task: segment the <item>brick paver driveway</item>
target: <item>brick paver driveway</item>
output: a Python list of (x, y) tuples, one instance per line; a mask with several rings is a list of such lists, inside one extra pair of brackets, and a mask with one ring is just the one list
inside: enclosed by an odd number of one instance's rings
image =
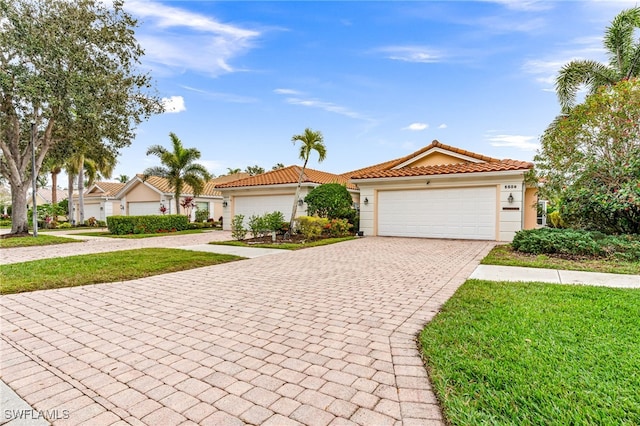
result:
[(253, 424), (276, 425), (302, 424), (418, 425), (441, 424), (441, 416), (416, 348), (415, 335), (448, 297), (458, 288), (493, 244), (486, 242), (382, 238), (366, 238), (338, 244), (126, 282), (36, 292), (2, 297), (1, 378), (37, 410), (49, 410), (56, 424), (142, 424), (157, 425), (190, 424), (214, 425)]

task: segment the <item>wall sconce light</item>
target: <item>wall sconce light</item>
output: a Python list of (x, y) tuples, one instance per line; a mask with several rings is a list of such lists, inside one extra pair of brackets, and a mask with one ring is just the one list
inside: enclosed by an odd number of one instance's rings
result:
[(223, 200), (222, 206), (226, 208), (228, 206), (228, 202), (225, 200), (224, 202)]
[(120, 206), (120, 210), (123, 211), (125, 210), (125, 207), (122, 203)]
[(508, 203), (511, 204), (514, 202), (514, 198), (512, 194), (511, 192), (507, 199)]
[(298, 202), (298, 206), (302, 207), (304, 202), (304, 200), (303, 199), (299, 199)]
[(430, 180), (427, 180), (426, 183), (426, 185), (429, 185), (430, 184)]
[(365, 197), (364, 201), (364, 205), (368, 205), (369, 201), (367, 197)]
[(100, 206), (100, 210), (103, 211), (104, 209), (104, 207), (102, 206)]

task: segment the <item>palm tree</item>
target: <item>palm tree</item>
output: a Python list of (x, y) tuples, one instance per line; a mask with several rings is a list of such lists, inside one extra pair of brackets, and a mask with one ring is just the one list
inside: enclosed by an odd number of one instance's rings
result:
[(276, 163), (272, 168), (273, 171), (285, 168), (285, 165), (282, 163)]
[(121, 174), (120, 176), (119, 174), (118, 181), (121, 183), (127, 183), (129, 181), (129, 177), (127, 175), (123, 174)]
[(239, 168), (227, 168), (228, 173), (226, 174), (230, 175), (234, 174), (241, 173), (241, 169)]
[(90, 187), (97, 179), (110, 177), (116, 162), (115, 155), (107, 149), (97, 150), (88, 150), (82, 149), (77, 151), (68, 159), (66, 167), (67, 173), (69, 177), (69, 214), (72, 215), (72, 207), (73, 179), (77, 176), (79, 217), (78, 224), (81, 225), (84, 223), (84, 195), (85, 183)]
[(634, 40), (634, 30), (640, 29), (640, 7), (635, 7), (623, 11), (614, 18), (610, 26), (606, 29), (604, 37), (604, 44), (609, 56), (609, 65), (592, 60), (575, 60), (563, 65), (556, 79), (556, 92), (564, 114), (574, 105), (578, 90), (585, 84), (592, 95), (600, 86), (609, 86), (624, 79), (640, 76), (640, 40)]
[(293, 203), (292, 213), (290, 221), (290, 229), (293, 229), (294, 220), (296, 215), (301, 186), (302, 181), (305, 169), (312, 151), (316, 151), (318, 154), (318, 162), (322, 162), (326, 156), (326, 146), (324, 145), (323, 134), (319, 131), (314, 131), (309, 128), (306, 128), (303, 134), (293, 136), (292, 141), (294, 145), (298, 140), (302, 144), (300, 148), (299, 156), (304, 162), (299, 175), (298, 183)]
[(180, 198), (184, 185), (187, 184), (193, 189), (193, 197), (198, 196), (202, 191), (206, 182), (212, 177), (205, 167), (195, 162), (201, 155), (200, 151), (195, 148), (184, 148), (180, 139), (173, 132), (169, 133), (174, 151), (169, 151), (161, 145), (154, 145), (149, 147), (147, 151), (147, 155), (154, 155), (158, 157), (163, 165), (149, 168), (144, 171), (145, 177), (152, 176), (159, 176), (167, 179), (174, 191), (176, 211), (179, 215), (180, 209)]

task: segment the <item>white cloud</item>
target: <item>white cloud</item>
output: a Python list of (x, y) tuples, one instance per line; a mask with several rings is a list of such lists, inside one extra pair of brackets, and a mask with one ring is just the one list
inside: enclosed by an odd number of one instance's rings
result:
[(162, 104), (166, 113), (177, 113), (181, 112), (186, 111), (184, 100), (183, 96), (172, 96), (168, 98), (162, 98)]
[(278, 94), (287, 95), (300, 95), (303, 93), (302, 92), (292, 89), (286, 89), (282, 88), (280, 89), (276, 89), (275, 88), (274, 93)]
[(446, 129), (448, 127), (447, 124), (443, 123), (439, 125), (438, 128), (439, 129)]
[(430, 126), (426, 123), (413, 123), (408, 126), (403, 128), (402, 130), (421, 131), (426, 129)]
[(441, 62), (443, 59), (443, 54), (436, 50), (423, 46), (389, 46), (376, 49), (380, 52), (386, 54), (389, 59), (408, 62), (423, 63), (432, 63)]
[(153, 65), (154, 72), (172, 74), (190, 70), (215, 76), (225, 73), (237, 71), (231, 64), (232, 60), (248, 51), (252, 46), (253, 40), (260, 36), (260, 32), (222, 23), (210, 17), (152, 1), (130, 1), (125, 4), (126, 9), (134, 16), (143, 20), (136, 36), (145, 51), (144, 62)]
[(539, 144), (531, 141), (536, 140), (536, 137), (532, 136), (516, 135), (497, 135), (493, 136), (486, 136), (491, 145), (495, 147), (507, 147), (516, 148), (527, 151), (534, 151), (539, 148)]
[(327, 102), (316, 99), (286, 98), (286, 102), (293, 105), (299, 105), (308, 107), (321, 109), (325, 111), (334, 113), (359, 120), (369, 121), (373, 121), (371, 118), (342, 106), (329, 102)]

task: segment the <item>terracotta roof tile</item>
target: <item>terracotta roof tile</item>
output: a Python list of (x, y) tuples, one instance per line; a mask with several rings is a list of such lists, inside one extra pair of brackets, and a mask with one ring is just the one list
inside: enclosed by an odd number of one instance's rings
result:
[(493, 162), (479, 163), (468, 163), (441, 165), (414, 167), (410, 167), (399, 169), (376, 170), (366, 173), (362, 173), (352, 178), (354, 179), (382, 178), (393, 177), (400, 177), (423, 176), (448, 174), (469, 173), (492, 172), (500, 171), (527, 170), (533, 167), (533, 163), (513, 160), (498, 160)]
[[(284, 184), (297, 184), (299, 177), (301, 167), (295, 165), (249, 177), (232, 182), (220, 184), (217, 188), (229, 188), (255, 186), (275, 185)], [(348, 177), (344, 175), (338, 175), (307, 168), (305, 169), (302, 182), (322, 184), (327, 183), (337, 183), (346, 184), (348, 189), (356, 189), (355, 185), (348, 183)]]
[(104, 197), (113, 197), (127, 184), (118, 182), (111, 182), (99, 181), (101, 182), (96, 182), (86, 190), (91, 192), (85, 192), (85, 197), (93, 197), (97, 198)]
[[(172, 194), (174, 192), (174, 188), (169, 183), (168, 179), (156, 176), (149, 176), (145, 179), (143, 174), (138, 174), (137, 177), (148, 184), (154, 187), (162, 193), (168, 193)], [(219, 196), (222, 194), (214, 188), (218, 187), (215, 180), (210, 180), (205, 185), (202, 192), (198, 195), (203, 196)], [(185, 184), (182, 191), (182, 195), (193, 196), (193, 190), (189, 184)]]

